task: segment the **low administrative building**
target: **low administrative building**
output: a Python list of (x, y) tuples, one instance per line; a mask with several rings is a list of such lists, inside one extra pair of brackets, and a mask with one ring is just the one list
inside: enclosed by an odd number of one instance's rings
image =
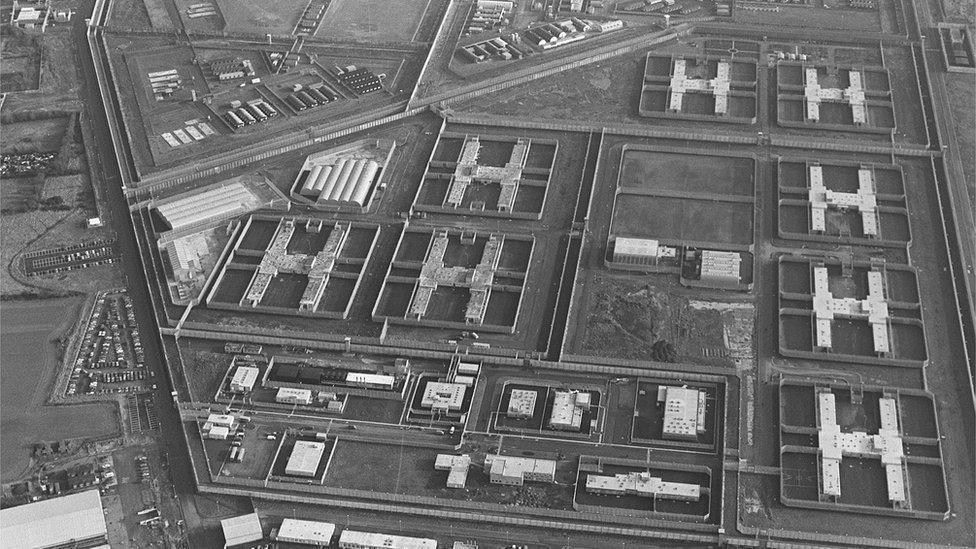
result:
[(527, 481), (553, 483), (555, 479), (556, 462), (553, 460), (537, 459), (495, 455), (490, 454), (485, 457), (484, 469), (488, 474), (491, 483), (498, 484), (521, 486)]
[(331, 546), (336, 527), (335, 524), (325, 522), (302, 520), (289, 518), (285, 518), (282, 523), (279, 529), (275, 541), (282, 542), (326, 547)]
[(0, 510), (0, 545), (5, 548), (32, 549), (42, 549), (66, 547), (93, 547), (107, 544), (107, 528), (98, 489), (94, 489), (75, 494)]
[(285, 472), (288, 475), (306, 477), (314, 477), (319, 464), (323, 455), (325, 448), (325, 443), (321, 442), (300, 440), (296, 442), (286, 465)]

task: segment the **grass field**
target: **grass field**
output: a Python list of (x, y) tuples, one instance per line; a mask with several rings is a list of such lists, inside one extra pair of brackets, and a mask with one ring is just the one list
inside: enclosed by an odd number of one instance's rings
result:
[(316, 35), (319, 38), (372, 42), (411, 41), (420, 25), (430, 0), (332, 0)]
[(641, 150), (628, 150), (624, 155), (618, 186), (625, 188), (641, 188), (651, 191), (670, 191), (693, 192), (753, 196), (754, 160), (747, 158), (683, 154)]
[(112, 404), (102, 404), (59, 406), (44, 406), (53, 377), (60, 362), (60, 353), (55, 340), (65, 334), (77, 317), (81, 300), (73, 298), (42, 301), (32, 301), (4, 304), (4, 320), (0, 326), (4, 343), (0, 352), (0, 396), (4, 404), (4, 413), (0, 425), (2, 434), (0, 478), (6, 482), (19, 476), (29, 464), (29, 444), (35, 441), (80, 437), (105, 437), (117, 433), (116, 413)]
[(284, 0), (272, 1), (262, 0), (243, 3), (233, 0), (213, 0), (218, 6), (226, 24), (225, 31), (232, 32), (267, 33), (279, 35), (290, 35), (308, 3), (308, 0)]
[(751, 244), (753, 235), (753, 203), (733, 203), (631, 195), (620, 195), (617, 200), (614, 211), (612, 231), (614, 235), (643, 238), (666, 239), (704, 243), (746, 245)]
[[(961, 159), (966, 182), (966, 189), (969, 194), (971, 203), (976, 204), (976, 124), (973, 119), (976, 114), (976, 99), (974, 99), (974, 84), (971, 76), (963, 74), (948, 74), (946, 80), (951, 111), (956, 115), (951, 122), (954, 130)], [(970, 5), (970, 21), (972, 21), (972, 5)]]

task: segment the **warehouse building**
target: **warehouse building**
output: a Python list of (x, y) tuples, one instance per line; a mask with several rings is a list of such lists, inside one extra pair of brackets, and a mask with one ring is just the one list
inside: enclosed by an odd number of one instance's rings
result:
[(880, 426), (877, 434), (870, 435), (863, 431), (843, 432), (837, 422), (836, 402), (835, 395), (829, 390), (822, 390), (817, 393), (817, 424), (821, 465), (820, 484), (820, 495), (830, 501), (838, 501), (841, 496), (841, 481), (840, 466), (845, 455), (857, 458), (879, 458), (885, 472), (889, 502), (896, 507), (907, 506), (906, 471), (903, 441), (898, 419), (898, 406), (895, 398), (885, 396), (878, 400)]
[(243, 393), (252, 391), (259, 374), (259, 368), (251, 366), (239, 366), (236, 370), (230, 382), (230, 392), (237, 393)]
[(695, 389), (660, 385), (658, 389), (657, 401), (664, 407), (662, 434), (664, 439), (675, 440), (695, 441), (700, 434), (705, 432), (706, 392)]
[(285, 472), (288, 475), (306, 477), (315, 477), (316, 472), (324, 452), (325, 448), (325, 443), (316, 441), (311, 441), (297, 440), (286, 465)]
[(308, 389), (301, 389), (286, 387), (279, 387), (276, 393), (275, 401), (279, 403), (301, 405), (307, 405), (311, 404), (312, 398), (312, 391)]
[(393, 390), (396, 379), (394, 375), (389, 375), (359, 372), (348, 372), (346, 376), (346, 383), (353, 386), (360, 386), (365, 388), (374, 389)]
[(262, 541), (264, 536), (260, 520), (256, 512), (248, 514), (221, 520), (221, 528), (225, 539), (224, 548), (249, 548)]
[(277, 532), (276, 541), (288, 543), (292, 543), (317, 547), (330, 547), (336, 527), (333, 523), (285, 518)]
[(552, 460), (504, 456), (490, 454), (486, 456), (484, 468), (489, 475), (490, 482), (496, 484), (522, 486), (526, 481), (551, 483), (555, 481), (556, 462)]
[(301, 194), (314, 199), (318, 202), (351, 202), (364, 206), (382, 166), (374, 160), (348, 155), (336, 158), (332, 164), (320, 164), (311, 166), (300, 190)]
[(358, 531), (346, 529), (341, 533), (338, 544), (340, 549), (437, 549), (437, 540), (384, 534)]
[(586, 482), (586, 491), (592, 493), (619, 496), (626, 495), (634, 495), (644, 497), (666, 499), (681, 501), (699, 501), (701, 493), (701, 487), (696, 484), (663, 481), (660, 477), (652, 477), (648, 472), (633, 472), (611, 476), (597, 475), (588, 474)]
[(728, 251), (708, 250), (701, 250), (700, 255), (700, 263), (699, 280), (708, 285), (721, 288), (737, 286), (741, 280), (741, 265), (742, 259), (740, 253)]
[(439, 454), (436, 456), (434, 468), (439, 471), (449, 471), (446, 484), (448, 488), (464, 488), (471, 461), (470, 455), (465, 454), (461, 455)]
[(531, 390), (513, 389), (511, 393), (506, 413), (506, 417), (514, 419), (529, 419), (533, 417), (536, 403), (538, 396), (537, 391)]
[(228, 219), (247, 212), (257, 205), (258, 199), (242, 184), (238, 182), (232, 184), (219, 187), (159, 205), (155, 208), (172, 230), (178, 230), (200, 226), (219, 220)]
[(421, 402), (422, 407), (442, 412), (457, 411), (462, 408), (467, 386), (461, 383), (433, 382), (429, 382), (426, 387)]
[(33, 549), (76, 548), (81, 549), (97, 547), (107, 547), (107, 528), (99, 492), (97, 488), (79, 493), (0, 510), (0, 543), (4, 548)]
[(549, 427), (556, 430), (577, 431), (581, 429), (583, 413), (590, 409), (592, 396), (589, 392), (571, 391), (555, 391), (552, 410), (549, 421)]

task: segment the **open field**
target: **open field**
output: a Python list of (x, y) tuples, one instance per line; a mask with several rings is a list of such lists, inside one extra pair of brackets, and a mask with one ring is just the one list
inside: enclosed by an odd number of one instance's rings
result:
[(18, 478), (28, 465), (29, 444), (36, 441), (53, 440), (78, 437), (104, 437), (118, 433), (117, 412), (113, 403), (61, 406), (45, 405), (61, 356), (58, 340), (66, 334), (77, 320), (81, 300), (75, 298), (15, 303), (7, 302), (3, 305), (4, 321), (0, 329), (5, 343), (0, 354), (2, 398), (5, 411), (2, 421), (3, 445), (2, 456), (3, 467), (0, 476), (5, 482)]
[(435, 0), (332, 0), (315, 37), (339, 41), (374, 42), (410, 42), (421, 24), (424, 15), (428, 7)]
[(299, 20), (303, 11), (308, 4), (308, 0), (289, 0), (275, 1), (263, 0), (247, 2), (243, 4), (229, 0), (214, 0), (219, 8), (219, 12), (226, 24), (223, 30), (230, 32), (261, 33), (270, 33), (276, 35), (289, 35)]
[(948, 96), (952, 112), (956, 115), (951, 122), (956, 138), (958, 146), (957, 153), (961, 159), (966, 180), (965, 185), (972, 204), (976, 204), (976, 121), (976, 101), (974, 83), (971, 75), (959, 74), (947, 74), (946, 79)]

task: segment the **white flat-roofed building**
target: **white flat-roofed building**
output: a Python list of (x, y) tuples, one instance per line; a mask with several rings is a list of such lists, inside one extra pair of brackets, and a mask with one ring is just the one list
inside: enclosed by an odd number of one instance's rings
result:
[(15, 549), (47, 549), (75, 547), (93, 547), (107, 542), (107, 528), (98, 489), (93, 489), (78, 493), (0, 510), (0, 547)]
[(560, 430), (579, 431), (581, 427), (583, 412), (589, 409), (591, 400), (591, 394), (577, 391), (556, 391), (554, 397), (552, 410), (549, 421), (549, 428)]
[(463, 488), (465, 484), (469, 469), (471, 460), (469, 455), (465, 454), (461, 455), (437, 454), (435, 461), (435, 470), (445, 471), (449, 471), (446, 485), (449, 488)]
[(734, 285), (740, 283), (741, 256), (738, 252), (711, 250), (703, 250), (701, 254), (700, 281), (720, 285)]
[(285, 387), (279, 387), (276, 393), (275, 401), (279, 403), (303, 405), (309, 405), (312, 401), (312, 391), (307, 389), (301, 389)]
[(662, 433), (663, 438), (674, 440), (696, 440), (699, 435), (705, 431), (705, 392), (689, 388), (669, 386), (659, 386), (658, 393), (658, 401), (663, 403), (664, 411)]
[(619, 263), (641, 265), (655, 265), (662, 256), (662, 247), (658, 240), (637, 238), (623, 237), (617, 236), (614, 241), (613, 261)]
[(599, 494), (616, 495), (635, 495), (639, 496), (684, 501), (699, 501), (701, 493), (701, 487), (697, 484), (672, 482), (664, 481), (659, 477), (652, 477), (648, 472), (632, 472), (624, 474), (618, 474), (611, 476), (591, 474), (587, 476), (586, 485), (586, 491)]
[(374, 374), (359, 372), (348, 372), (346, 379), (347, 384), (358, 385), (369, 388), (388, 389), (392, 390), (395, 383), (395, 377), (391, 375)]
[(527, 458), (489, 454), (485, 459), (485, 470), (489, 473), (490, 483), (521, 486), (526, 481), (553, 483), (555, 479), (556, 462), (552, 460)]
[(249, 211), (257, 202), (257, 198), (242, 184), (238, 182), (209, 190), (163, 204), (158, 205), (156, 209), (173, 230), (177, 230), (239, 215)]
[(436, 539), (418, 538), (360, 531), (346, 529), (340, 535), (338, 544), (340, 549), (437, 549)]
[(224, 548), (234, 547), (249, 543), (260, 541), (264, 538), (262, 527), (257, 513), (250, 513), (250, 514), (233, 517), (221, 520), (221, 526), (225, 541)]
[(307, 477), (314, 477), (325, 450), (325, 443), (317, 441), (311, 441), (299, 440), (295, 442), (284, 471), (287, 475)]
[(817, 412), (818, 432), (821, 466), (821, 479), (820, 494), (829, 499), (840, 499), (841, 493), (840, 466), (844, 456), (863, 457), (879, 457), (885, 470), (888, 499), (896, 507), (904, 506), (907, 502), (905, 479), (904, 446), (898, 422), (897, 401), (892, 397), (883, 397), (879, 399), (880, 428), (878, 434), (870, 435), (862, 431), (843, 432), (837, 422), (835, 395), (827, 389), (817, 393)]
[(822, 102), (847, 103), (851, 108), (854, 125), (862, 125), (866, 123), (866, 100), (865, 91), (862, 85), (862, 72), (852, 69), (846, 69), (848, 74), (848, 88), (828, 88), (821, 86), (817, 67), (805, 67), (804, 73), (804, 92), (806, 111), (806, 120), (816, 122), (820, 121), (820, 106)]
[(506, 417), (516, 419), (528, 419), (533, 417), (536, 403), (538, 396), (537, 391), (531, 390), (513, 389), (511, 393), (506, 413)]
[(458, 362), (457, 373), (462, 375), (475, 376), (479, 373), (480, 369), (480, 365), (475, 363)]
[(238, 425), (236, 417), (232, 415), (222, 414), (210, 414), (204, 424), (201, 430), (204, 437), (214, 439), (226, 439), (230, 432), (236, 430)]
[(421, 406), (427, 408), (437, 411), (456, 411), (462, 408), (467, 386), (461, 383), (433, 382), (428, 382), (421, 400)]
[(230, 383), (230, 391), (236, 393), (242, 393), (252, 391), (259, 374), (259, 368), (250, 366), (239, 366), (235, 371)]
[(670, 86), (669, 103), (668, 110), (672, 112), (682, 112), (684, 94), (691, 92), (696, 93), (711, 94), (714, 98), (714, 113), (718, 115), (726, 115), (728, 108), (728, 97), (731, 85), (730, 76), (730, 64), (726, 61), (718, 61), (715, 78), (710, 79), (694, 77), (689, 77), (687, 71), (687, 60), (678, 58), (674, 62)]
[(336, 527), (335, 524), (325, 522), (302, 520), (290, 518), (285, 518), (282, 523), (278, 531), (276, 541), (283, 542), (310, 545), (318, 547), (330, 547)]

